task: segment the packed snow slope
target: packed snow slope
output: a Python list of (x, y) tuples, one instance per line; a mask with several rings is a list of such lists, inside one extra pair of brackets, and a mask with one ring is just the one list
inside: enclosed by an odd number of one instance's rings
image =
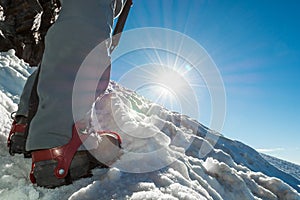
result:
[(279, 169), (280, 169), (285, 172), (293, 176), (299, 180), (300, 180), (300, 165), (295, 164), (284, 160), (282, 160), (272, 156), (264, 154), (261, 153), (262, 157), (272, 164), (273, 165)]
[(111, 169), (94, 169), (92, 177), (79, 180), (70, 185), (54, 189), (44, 189), (31, 184), (28, 176), (31, 163), (30, 159), (25, 159), (20, 154), (12, 157), (7, 152), (6, 141), (11, 125), (10, 113), (16, 110), (18, 99), (24, 83), (30, 72), (29, 66), (14, 55), (14, 50), (0, 54), (0, 155), (0, 199), (69, 199), (73, 200), (78, 199), (166, 199), (170, 200), (181, 199), (210, 199), (241, 200), (256, 199), (273, 200), (277, 199), (286, 200), (300, 200), (299, 190), (300, 181), (292, 176), (276, 168), (265, 160), (253, 149), (239, 142), (230, 140), (210, 130), (195, 120), (183, 115), (169, 111), (162, 107), (147, 100), (135, 93), (111, 81), (108, 92), (95, 104), (92, 114), (97, 118), (93, 122), (94, 128), (108, 129), (119, 132), (123, 139), (124, 153)]

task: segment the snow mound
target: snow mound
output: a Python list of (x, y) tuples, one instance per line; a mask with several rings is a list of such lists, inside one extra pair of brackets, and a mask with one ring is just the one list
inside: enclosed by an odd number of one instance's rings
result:
[(30, 69), (29, 65), (22, 60), (15, 56), (15, 50), (12, 49), (7, 52), (0, 52), (0, 81), (1, 79), (0, 90), (3, 92), (9, 97), (16, 103), (19, 101), (19, 97), (23, 89), (23, 85), (24, 85), (27, 79), (27, 78), (30, 74), (31, 69)]
[(210, 130), (195, 120), (181, 114), (169, 111), (161, 106), (151, 102), (134, 92), (123, 87), (112, 81), (107, 92), (96, 102), (92, 111), (94, 129), (108, 129), (120, 133), (123, 140), (124, 155), (114, 165), (112, 169), (93, 169), (94, 176), (76, 181), (72, 185), (64, 186), (52, 190), (41, 188), (31, 184), (28, 175), (31, 164), (30, 160), (18, 155), (13, 157), (9, 156), (5, 143), (10, 129), (11, 120), (10, 113), (16, 109), (16, 100), (29, 74), (28, 66), (14, 56), (14, 52), (5, 53), (1, 53), (0, 60), (1, 77), (0, 82), (0, 109), (1, 113), (0, 120), (0, 193), (1, 199), (69, 199), (73, 200), (80, 199), (172, 199), (186, 199), (190, 200), (213, 199), (232, 199), (299, 200), (300, 182), (299, 180), (279, 170), (265, 160), (253, 149), (239, 142), (230, 140)]

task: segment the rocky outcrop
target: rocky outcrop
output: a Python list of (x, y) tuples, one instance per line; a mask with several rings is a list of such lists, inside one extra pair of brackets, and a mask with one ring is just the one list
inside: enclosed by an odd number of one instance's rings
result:
[(55, 21), (57, 17), (60, 8), (60, 4), (59, 0), (0, 0), (0, 51), (6, 51), (10, 49), (15, 49), (16, 53), (18, 57), (23, 59), (32, 66), (37, 66), (40, 62), (43, 54), (44, 48), (44, 38), (46, 33), (49, 28)]

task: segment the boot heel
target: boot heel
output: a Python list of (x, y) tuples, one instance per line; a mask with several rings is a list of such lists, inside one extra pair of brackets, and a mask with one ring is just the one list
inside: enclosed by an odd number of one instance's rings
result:
[(73, 180), (74, 181), (80, 178), (89, 177), (93, 175), (90, 173), (91, 165), (89, 159), (90, 159), (87, 151), (78, 151), (74, 156), (70, 168), (66, 177), (64, 178), (57, 178), (55, 175), (55, 170), (57, 166), (58, 162), (55, 160), (49, 160), (37, 162), (34, 164), (33, 173), (36, 182), (38, 186), (40, 186), (48, 188), (54, 188), (59, 186), (71, 184)]
[(7, 146), (9, 149), (9, 154), (13, 156), (17, 153), (18, 154), (24, 154), (25, 159), (26, 158), (30, 158), (31, 157), (31, 153), (25, 150), (27, 134), (26, 135), (27, 125), (27, 118), (23, 116), (13, 116), (13, 113), (12, 115), (12, 119), (14, 119), (12, 125), (9, 135), (7, 139)]
[(46, 160), (48, 161), (43, 161), (35, 163), (34, 167), (33, 172), (37, 185), (40, 186), (48, 188), (55, 188), (55, 187), (68, 184), (65, 179), (59, 179), (54, 175), (54, 171), (57, 165), (57, 161), (53, 160)]
[(10, 155), (14, 155), (15, 153), (20, 154), (24, 153), (25, 151), (25, 146), (26, 140), (23, 135), (19, 135), (15, 134), (11, 136), (11, 142), (9, 151)]

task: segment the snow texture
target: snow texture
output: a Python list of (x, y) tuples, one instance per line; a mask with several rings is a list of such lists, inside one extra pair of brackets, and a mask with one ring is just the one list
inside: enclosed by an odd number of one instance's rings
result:
[[(94, 176), (76, 181), (72, 185), (64, 186), (54, 189), (47, 189), (31, 184), (28, 176), (31, 165), (31, 160), (19, 155), (12, 157), (8, 154), (6, 146), (6, 139), (9, 133), (11, 122), (10, 113), (16, 110), (19, 97), (26, 79), (30, 73), (28, 65), (14, 55), (14, 51), (0, 53), (0, 143), (0, 199), (28, 199), (32, 200), (37, 199), (49, 200), (56, 199), (68, 199), (72, 200), (85, 199), (129, 199), (134, 200), (143, 199), (159, 199), (174, 200), (178, 199), (195, 200), (208, 199), (243, 200), (254, 199), (273, 200), (277, 199), (284, 200), (300, 200), (300, 180), (278, 169), (265, 160), (260, 154), (253, 149), (239, 142), (230, 140), (210, 130), (195, 120), (183, 115), (168, 110), (147, 100), (135, 93), (111, 81), (108, 92), (96, 102), (92, 114), (97, 118), (93, 122), (94, 128), (108, 129), (120, 133), (123, 140), (124, 153), (111, 169), (93, 169)], [(285, 165), (289, 172), (293, 170), (292, 165)]]
[(293, 176), (299, 180), (300, 180), (300, 165), (295, 164), (290, 162), (279, 159), (269, 155), (263, 154), (261, 152), (262, 157), (272, 164), (273, 165), (279, 169)]

